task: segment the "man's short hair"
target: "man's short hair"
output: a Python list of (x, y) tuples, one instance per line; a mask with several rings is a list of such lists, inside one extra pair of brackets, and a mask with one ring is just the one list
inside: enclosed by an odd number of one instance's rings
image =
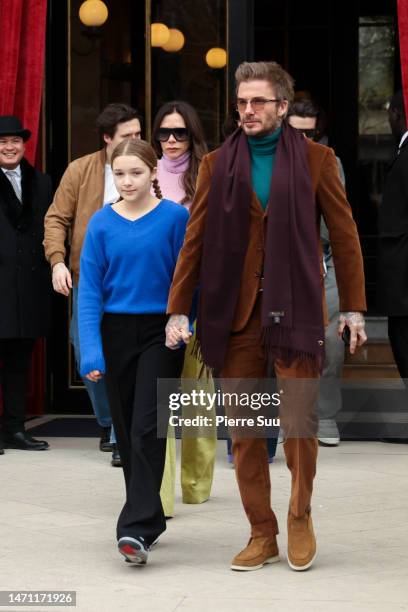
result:
[(290, 105), (287, 116), (298, 116), (304, 118), (317, 118), (322, 110), (310, 99), (300, 99), (296, 100)]
[(101, 136), (105, 134), (112, 139), (115, 134), (118, 124), (130, 121), (134, 119), (138, 119), (141, 125), (141, 118), (137, 110), (123, 103), (110, 103), (105, 107), (96, 120), (96, 126)]
[(289, 107), (287, 117), (294, 116), (316, 118), (315, 136), (314, 138), (318, 143), (322, 138), (323, 136), (327, 135), (328, 125), (328, 119), (325, 110), (315, 102), (309, 98), (301, 98), (294, 101)]
[(266, 80), (272, 85), (275, 91), (275, 95), (280, 99), (285, 99), (292, 103), (294, 96), (294, 80), (289, 73), (284, 70), (277, 62), (262, 62), (242, 62), (238, 67), (235, 73), (236, 87), (236, 91), (242, 82), (246, 82), (254, 80)]

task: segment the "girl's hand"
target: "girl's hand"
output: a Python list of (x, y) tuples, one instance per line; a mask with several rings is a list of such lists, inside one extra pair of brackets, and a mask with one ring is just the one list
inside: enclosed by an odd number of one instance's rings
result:
[(98, 370), (94, 370), (86, 374), (86, 378), (91, 381), (96, 383), (97, 382), (103, 377), (103, 373)]

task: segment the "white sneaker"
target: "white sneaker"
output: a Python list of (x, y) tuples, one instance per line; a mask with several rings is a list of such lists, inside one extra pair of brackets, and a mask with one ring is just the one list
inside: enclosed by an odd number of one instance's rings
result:
[(124, 556), (127, 562), (139, 565), (145, 565), (147, 561), (149, 548), (146, 544), (143, 537), (134, 538), (132, 537), (121, 537), (118, 542), (118, 549), (120, 553)]
[(318, 432), (317, 436), (319, 444), (323, 446), (338, 446), (340, 442), (340, 435), (336, 421), (333, 419), (319, 419), (319, 425)]

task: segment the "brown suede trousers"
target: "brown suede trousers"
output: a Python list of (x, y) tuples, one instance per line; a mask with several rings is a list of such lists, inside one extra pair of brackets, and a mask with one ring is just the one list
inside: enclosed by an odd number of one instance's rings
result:
[[(315, 410), (318, 385), (318, 377), (307, 364), (295, 361), (288, 367), (281, 360), (275, 359), (274, 364), (281, 401), (279, 408), (280, 423), (285, 435), (284, 449), (287, 465), (291, 473), (291, 493), (289, 510), (296, 517), (302, 517), (310, 506), (318, 452), (317, 433), (318, 421)], [(239, 437), (232, 432), (234, 465), (242, 502), (250, 524), (252, 537), (275, 535), (279, 532), (277, 520), (271, 506), (271, 487), (266, 440), (260, 437)], [(267, 356), (260, 342), (260, 299), (258, 299), (248, 323), (241, 331), (231, 334), (225, 364), (220, 374), (221, 379), (261, 379), (266, 377), (268, 368)]]

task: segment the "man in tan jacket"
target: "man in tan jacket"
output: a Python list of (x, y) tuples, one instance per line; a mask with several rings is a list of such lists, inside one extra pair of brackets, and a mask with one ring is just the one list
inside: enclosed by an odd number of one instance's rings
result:
[[(70, 330), (71, 341), (74, 347), (76, 361), (79, 367), (80, 362), (78, 320), (78, 286), (80, 253), (88, 223), (93, 214), (104, 205), (116, 201), (118, 194), (114, 184), (110, 161), (113, 150), (125, 138), (141, 138), (141, 120), (137, 111), (125, 104), (113, 103), (106, 106), (98, 117), (96, 124), (105, 144), (104, 148), (96, 152), (82, 157), (70, 163), (62, 178), (52, 203), (45, 218), (45, 233), (44, 244), (46, 257), (52, 267), (52, 281), (54, 290), (66, 296), (73, 290), (72, 315)], [(121, 466), (120, 457), (117, 450), (104, 380), (94, 383), (84, 378), (83, 380), (88, 392), (95, 415), (102, 430), (99, 450), (112, 452), (112, 466)], [(69, 267), (65, 264), (66, 256), (66, 241), (70, 231), (71, 236)]]
[[(240, 126), (219, 149), (204, 157), (200, 167), (195, 196), (183, 246), (179, 256), (168, 301), (167, 347), (177, 350), (181, 341), (189, 342), (188, 316), (196, 286), (200, 286), (197, 326), (197, 336), (204, 363), (221, 377), (223, 384), (236, 384), (237, 380), (266, 378), (269, 363), (273, 363), (281, 392), (280, 417), (285, 436), (284, 449), (292, 483), (289, 507), (287, 559), (290, 567), (297, 571), (309, 569), (317, 554), (311, 514), (311, 501), (317, 456), (316, 381), (324, 360), (324, 297), (322, 256), (319, 238), (320, 218), (322, 214), (329, 230), (340, 296), (339, 334), (347, 325), (351, 335), (350, 352), (366, 340), (363, 312), (366, 308), (362, 257), (356, 226), (341, 183), (333, 151), (306, 138), (284, 121), (290, 103), (293, 99), (293, 79), (275, 62), (244, 63), (236, 71), (237, 110), (240, 116)], [(279, 560), (277, 519), (271, 507), (271, 489), (265, 436), (232, 434), (235, 471), (243, 505), (251, 526), (251, 535), (248, 545), (232, 560), (231, 569), (244, 571), (255, 570)]]

